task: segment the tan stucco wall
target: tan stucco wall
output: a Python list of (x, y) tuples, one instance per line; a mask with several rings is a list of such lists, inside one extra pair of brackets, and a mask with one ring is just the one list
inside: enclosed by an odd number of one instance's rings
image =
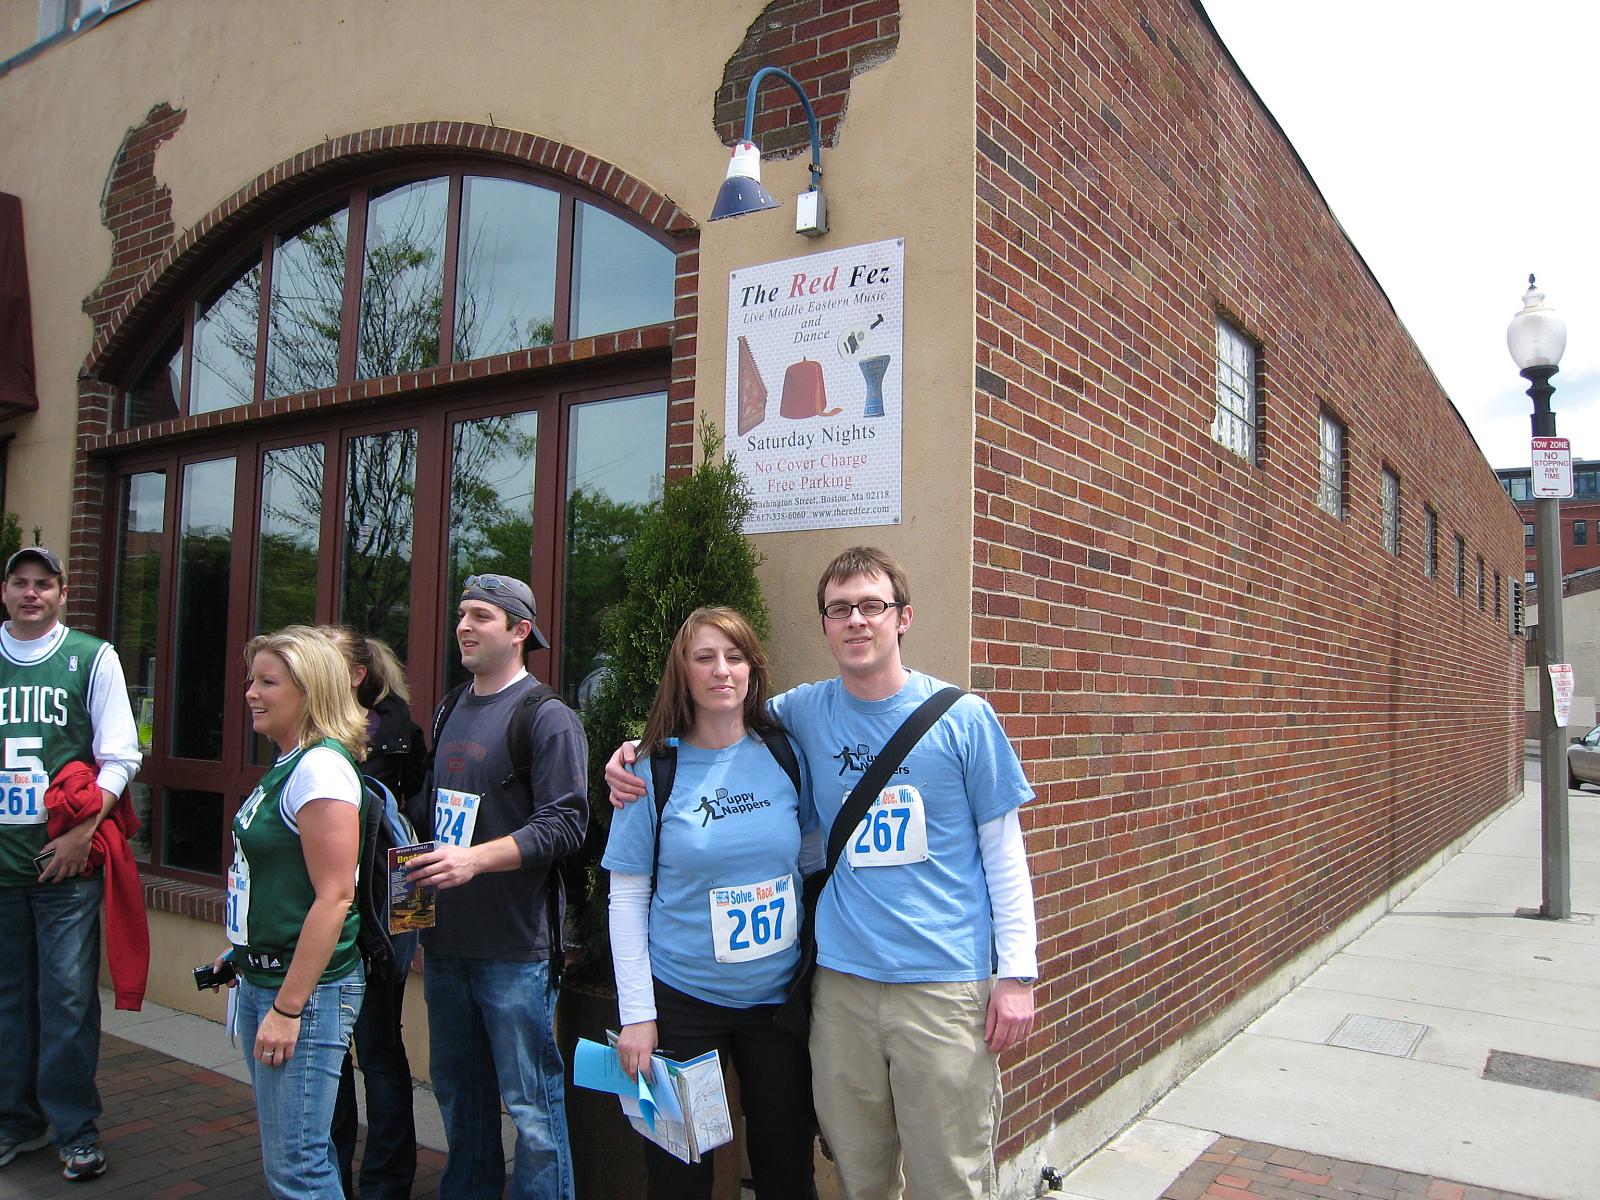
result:
[[(517, 0), (396, 4), (359, 0), (332, 8), (312, 0), (282, 0), (271, 5), (221, 5), (208, 0), (153, 0), (0, 76), (0, 187), (24, 198), (41, 412), (0, 426), (14, 432), (8, 502), (53, 545), (66, 542), (77, 373), (92, 332), (80, 305), (105, 274), (111, 238), (97, 211), (101, 190), (123, 135), (162, 100), (187, 112), (183, 128), (157, 152), (156, 175), (172, 190), (174, 220), (181, 232), (265, 169), (331, 136), (403, 122), (450, 119), (494, 123), (568, 142), (637, 176), (704, 221), (728, 157), (712, 128), (712, 100), (726, 61), (763, 5), (753, 1), (660, 7), (610, 0), (525, 5)], [(703, 228), (699, 353), (700, 406), (721, 419), (728, 270), (811, 252), (901, 236), (906, 239), (905, 522), (898, 528), (762, 536), (780, 679), (791, 682), (831, 670), (810, 602), (818, 569), (833, 552), (858, 540), (885, 544), (912, 573), (917, 619), (907, 654), (918, 665), (965, 682), (968, 652), (971, 510), (973, 11), (969, 0), (907, 5), (897, 55), (856, 79), (838, 148), (823, 152), (833, 231), (816, 243), (793, 234), (793, 197), (807, 182), (802, 159), (767, 164), (765, 181), (784, 209)]]

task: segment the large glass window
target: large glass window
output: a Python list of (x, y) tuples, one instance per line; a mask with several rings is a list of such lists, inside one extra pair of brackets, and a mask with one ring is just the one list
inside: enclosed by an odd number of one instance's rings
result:
[(386, 641), (403, 661), (408, 651), (418, 436), (417, 428), (403, 428), (352, 438), (348, 444), (344, 515), (344, 545), (340, 620)]
[[(117, 526), (117, 556), (120, 567), (113, 597), (112, 639), (120, 657), (142, 753), (152, 752), (156, 699), (156, 655), (165, 523), (166, 475), (160, 470), (125, 475), (121, 484)], [(150, 861), (151, 803), (150, 788), (136, 779), (128, 794), (142, 826), (131, 843), (136, 859)]]
[(675, 259), (669, 250), (639, 229), (598, 208), (580, 203), (577, 207), (577, 225), (573, 337), (585, 337), (604, 332), (667, 321), (672, 319)]
[(463, 185), (453, 341), (456, 362), (547, 344), (555, 338), (557, 251), (561, 195), (549, 189), (493, 177), (465, 177)]
[[(533, 577), (532, 550), (535, 518), (538, 435), (538, 413), (526, 412), (483, 417), (457, 422), (452, 433), (448, 547), (445, 595), (442, 610), (453, 626), (457, 601), (466, 578), (473, 574), (504, 573), (526, 581)], [(443, 667), (447, 688), (466, 680), (453, 637), (445, 641)], [(550, 636), (548, 614), (542, 614), (541, 629)]]
[(425, 369), (673, 319), (677, 255), (670, 246), (602, 203), (589, 203), (571, 184), (508, 169), (503, 175), (445, 165), (434, 174), (398, 173), (325, 197), (323, 203), (261, 234), (222, 281), (183, 300), (193, 317), (127, 389), (119, 412), (126, 427)]
[(242, 274), (204, 299), (196, 311), (193, 336), (192, 376), (188, 411), (198, 413), (249, 404), (255, 396), (256, 354), (260, 323), (261, 271), (259, 261)]
[[(641, 351), (621, 359), (518, 374), (385, 386), (364, 404), (274, 404), (270, 422), (247, 410), (221, 430), (185, 428), (181, 440), (137, 427), (111, 463), (116, 520), (106, 595), (147, 755), (134, 795), (150, 835), (139, 851), (153, 868), (215, 884), (228, 856), (228, 820), (272, 756), (251, 733), (242, 702), (244, 642), (255, 633), (297, 622), (345, 621), (390, 643), (406, 666), (419, 720), (461, 674), (453, 632), (460, 585), (470, 572), (507, 572), (530, 582), (551, 648), (529, 653), (529, 670), (571, 695), (595, 671), (599, 618), (622, 588), (621, 546), (660, 487), (666, 460), (668, 353)], [(119, 409), (128, 427), (350, 384), (374, 372), (401, 376), (435, 363), (481, 358), (672, 317), (676, 260), (672, 249), (572, 184), (493, 165), (440, 164), (437, 170), (390, 171), (307, 203), (220, 260), (235, 269), (172, 301), (175, 322), (143, 351)]]
[(178, 544), (171, 752), (174, 757), (215, 760), (222, 756), (224, 705), (222, 661), (242, 648), (227, 644), (233, 516), (235, 460), (228, 458), (190, 464), (183, 470)]
[(323, 485), (323, 444), (314, 443), (268, 451), (263, 457), (256, 567), (255, 631), (271, 632), (291, 623), (315, 622)]
[(271, 398), (332, 386), (338, 382), (346, 256), (348, 212), (344, 208), (285, 232), (277, 240), (272, 261), (266, 367), (265, 396)]
[(415, 371), (438, 364), (444, 282), (444, 244), (449, 181), (433, 178), (374, 193), (369, 203), (360, 302), (360, 330), (356, 369), (358, 379)]
[(568, 442), (563, 581), (563, 680), (566, 699), (574, 701), (583, 682), (603, 665), (598, 656), (600, 624), (608, 608), (620, 597), (625, 583), (622, 548), (637, 530), (648, 503), (660, 497), (666, 446), (666, 396), (659, 393), (581, 404), (571, 411)]

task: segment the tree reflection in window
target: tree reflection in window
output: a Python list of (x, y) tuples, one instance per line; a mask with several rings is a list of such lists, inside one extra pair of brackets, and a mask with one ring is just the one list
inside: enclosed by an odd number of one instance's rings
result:
[(343, 208), (280, 237), (274, 252), (269, 310), (265, 397), (270, 398), (332, 386), (338, 381), (348, 216)]
[(319, 442), (270, 451), (263, 456), (259, 547), (256, 574), (257, 598), (255, 632), (271, 632), (291, 623), (310, 623), (316, 620), (316, 592), (322, 506), (324, 448)]
[(420, 370), (438, 364), (443, 290), (443, 254), (449, 181), (441, 178), (402, 185), (374, 195), (369, 202), (360, 304), (360, 322), (356, 377), (371, 378)]
[(223, 693), (225, 665), (230, 655), (238, 651), (226, 641), (232, 540), (235, 461), (229, 458), (190, 464), (183, 469), (177, 570), (176, 651), (174, 658), (171, 752), (175, 757), (218, 761), (221, 757), (225, 700)]
[[(471, 573), (504, 573), (531, 583), (538, 425), (536, 412), (523, 412), (457, 422), (452, 435), (448, 568), (445, 612), (452, 622), (463, 582)], [(446, 641), (444, 669), (447, 688), (467, 679), (452, 638)]]
[(202, 413), (251, 403), (254, 397), (262, 277), (260, 261), (256, 261), (244, 273), (203, 301), (197, 310), (194, 327), (189, 412)]
[(360, 631), (387, 641), (403, 661), (408, 653), (411, 574), (418, 434), (414, 427), (352, 438), (348, 445), (345, 507), (344, 555), (340, 618)]
[(548, 189), (504, 179), (466, 176), (463, 181), (453, 347), (455, 362), (551, 343), (554, 337), (557, 239), (561, 196)]

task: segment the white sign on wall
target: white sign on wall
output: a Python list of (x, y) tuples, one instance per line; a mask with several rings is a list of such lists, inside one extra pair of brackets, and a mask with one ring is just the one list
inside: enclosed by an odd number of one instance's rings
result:
[(727, 444), (752, 489), (754, 505), (744, 531), (755, 533), (898, 524), (902, 512), (903, 240), (895, 239), (736, 270), (730, 273), (725, 418)]
[(1532, 470), (1532, 493), (1537, 498), (1571, 498), (1573, 494), (1573, 482), (1570, 440), (1562, 437), (1533, 437), (1531, 450)]

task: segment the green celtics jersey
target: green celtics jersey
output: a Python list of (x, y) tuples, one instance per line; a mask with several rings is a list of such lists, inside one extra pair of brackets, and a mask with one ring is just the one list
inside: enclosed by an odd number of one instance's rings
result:
[(40, 662), (21, 664), (0, 653), (0, 840), (0, 887), (37, 885), (38, 872), (32, 862), (47, 842), (45, 796), (50, 780), (69, 762), (82, 762), (94, 767), (93, 730), (89, 704), (90, 682), (102, 654), (112, 653), (108, 643), (76, 630), (67, 630), (56, 650)]
[[(237, 813), (233, 823), (234, 861), (229, 870), (225, 922), (236, 968), (251, 982), (268, 987), (279, 987), (290, 965), (305, 918), (316, 896), (306, 863), (299, 832), (288, 824), (281, 802), (283, 790), (309, 749), (302, 747), (276, 761)], [(359, 913), (353, 899), (336, 945), (319, 982), (332, 982), (349, 973), (360, 960), (357, 944)], [(327, 739), (318, 745), (334, 750), (347, 761), (359, 788), (360, 772), (351, 753), (339, 743)]]

